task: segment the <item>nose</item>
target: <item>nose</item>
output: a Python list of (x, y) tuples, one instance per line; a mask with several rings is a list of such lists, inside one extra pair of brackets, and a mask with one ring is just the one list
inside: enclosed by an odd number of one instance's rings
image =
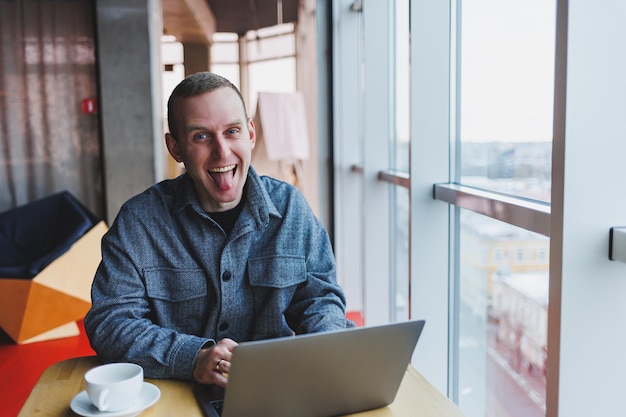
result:
[(214, 158), (219, 159), (223, 159), (231, 153), (229, 144), (227, 140), (222, 136), (217, 136), (212, 142), (212, 149), (211, 151)]

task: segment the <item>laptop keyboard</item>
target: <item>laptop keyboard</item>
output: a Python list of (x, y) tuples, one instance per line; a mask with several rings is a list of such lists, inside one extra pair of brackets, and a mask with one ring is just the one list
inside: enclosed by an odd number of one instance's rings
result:
[(218, 417), (222, 415), (223, 406), (224, 402), (223, 400), (215, 400), (210, 402), (213, 407), (216, 414), (215, 416), (210, 416), (213, 417)]
[(193, 392), (203, 412), (206, 417), (221, 417), (222, 414), (224, 390), (223, 389), (213, 385), (196, 384), (193, 389)]

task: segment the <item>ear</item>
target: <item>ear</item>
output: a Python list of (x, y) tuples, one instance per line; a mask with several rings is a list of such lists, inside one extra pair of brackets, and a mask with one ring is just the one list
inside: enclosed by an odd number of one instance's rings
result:
[(180, 148), (177, 141), (170, 133), (166, 133), (165, 136), (165, 140), (167, 148), (170, 154), (176, 162), (180, 163), (182, 162), (182, 158), (180, 152)]
[(256, 133), (254, 124), (251, 117), (248, 120), (248, 129), (250, 136), (251, 146), (252, 150), (255, 146), (256, 142)]

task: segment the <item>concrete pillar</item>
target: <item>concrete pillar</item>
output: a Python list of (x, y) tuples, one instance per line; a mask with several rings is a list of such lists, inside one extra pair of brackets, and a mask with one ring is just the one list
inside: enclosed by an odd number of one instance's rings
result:
[(97, 36), (98, 40), (97, 57), (100, 82), (100, 108), (102, 128), (102, 147), (105, 182), (106, 220), (111, 224), (121, 205), (130, 197), (144, 190), (163, 176), (160, 172), (164, 171), (163, 120), (160, 45), (162, 30), (161, 0), (96, 0)]

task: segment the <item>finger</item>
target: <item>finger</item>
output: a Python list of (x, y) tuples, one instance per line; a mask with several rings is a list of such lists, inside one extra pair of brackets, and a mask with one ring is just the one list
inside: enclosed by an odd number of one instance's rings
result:
[(217, 368), (219, 363), (224, 360), (230, 362), (232, 356), (232, 352), (235, 347), (239, 344), (230, 339), (221, 339), (212, 349), (211, 355), (215, 366)]
[(227, 375), (230, 371), (231, 366), (231, 362), (227, 360), (221, 360), (217, 365), (215, 370), (223, 375)]
[(230, 359), (230, 355), (234, 347), (238, 345), (237, 343), (230, 339), (221, 339), (213, 348), (213, 355), (218, 359)]
[(225, 359), (231, 360), (230, 359), (230, 355), (235, 347), (239, 344), (231, 339), (226, 338), (221, 340), (220, 340), (216, 346), (221, 353), (224, 353), (228, 355)]
[(221, 340), (215, 345), (212, 348), (210, 354), (210, 359), (208, 365), (210, 366), (209, 371), (211, 383), (221, 386), (225, 386), (231, 366), (232, 350), (239, 344), (231, 339), (226, 338)]
[(214, 375), (212, 383), (222, 388), (226, 388), (228, 382), (228, 378), (227, 375), (223, 375), (218, 373), (214, 373)]
[(227, 348), (231, 351), (237, 346), (238, 346), (238, 343), (231, 339), (227, 338), (223, 339), (222, 340)]

